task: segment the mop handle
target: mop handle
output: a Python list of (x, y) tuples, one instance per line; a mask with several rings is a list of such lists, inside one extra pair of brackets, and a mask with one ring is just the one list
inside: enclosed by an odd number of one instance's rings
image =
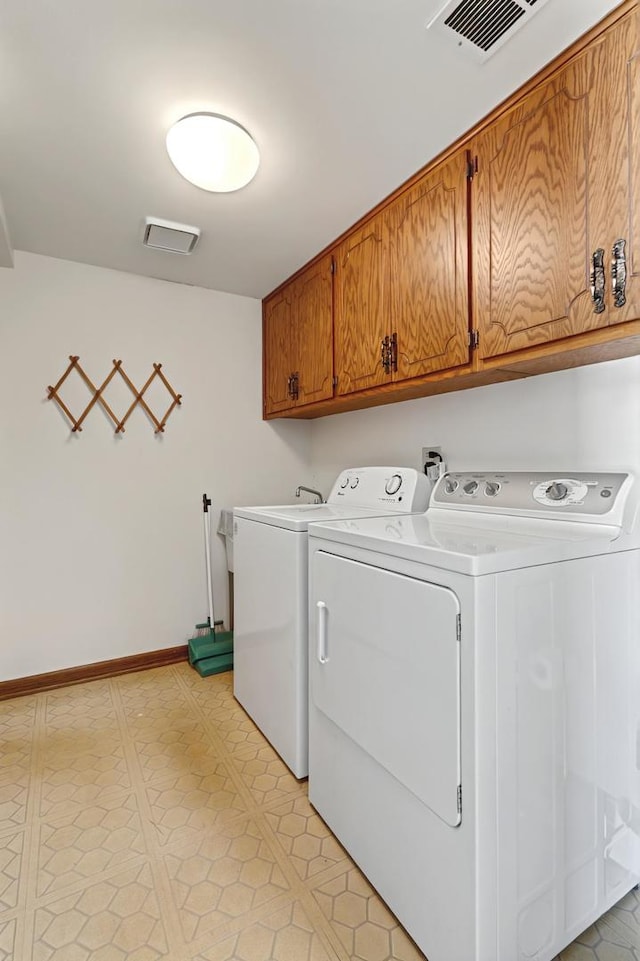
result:
[(213, 600), (211, 561), (210, 540), (210, 517), (209, 508), (212, 504), (211, 499), (205, 493), (202, 498), (203, 504), (203, 513), (205, 544), (206, 571), (209, 608), (209, 622), (211, 630), (215, 631)]

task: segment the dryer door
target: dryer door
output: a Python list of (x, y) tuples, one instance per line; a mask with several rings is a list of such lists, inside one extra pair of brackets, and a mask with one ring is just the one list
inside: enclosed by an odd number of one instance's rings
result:
[(310, 640), (311, 694), (315, 706), (351, 739), (355, 750), (362, 749), (442, 819), (453, 827), (460, 823), (460, 683), (459, 600), (450, 589), (319, 550), (312, 557), (312, 622), (315, 631)]

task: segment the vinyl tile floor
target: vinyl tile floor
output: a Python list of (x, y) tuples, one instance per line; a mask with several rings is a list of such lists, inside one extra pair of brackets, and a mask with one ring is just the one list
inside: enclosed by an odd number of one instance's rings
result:
[[(203, 680), (184, 663), (0, 703), (0, 961), (340, 961), (425, 961), (417, 948), (308, 803), (306, 785), (293, 776), (234, 699), (230, 672)], [(562, 953), (560, 961), (640, 961), (640, 901), (635, 891)]]

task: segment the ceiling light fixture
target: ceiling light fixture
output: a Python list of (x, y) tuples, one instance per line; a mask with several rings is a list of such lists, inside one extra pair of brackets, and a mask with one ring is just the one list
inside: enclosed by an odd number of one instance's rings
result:
[(203, 189), (215, 192), (230, 192), (240, 189), (250, 182), (256, 174), (259, 163), (259, 151), (254, 141), (244, 128), (231, 119), (213, 113), (194, 113), (184, 117), (173, 125), (168, 132), (166, 142), (169, 157), (180, 174), (190, 182)]

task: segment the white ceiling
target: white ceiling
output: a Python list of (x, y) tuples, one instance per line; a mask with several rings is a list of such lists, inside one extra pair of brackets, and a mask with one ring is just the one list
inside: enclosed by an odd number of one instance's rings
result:
[[(615, 0), (553, 0), (482, 67), (449, 49), (423, 26), (444, 0), (39, 0), (2, 0), (0, 7), (0, 191), (14, 248), (261, 298), (453, 140), (617, 4)], [(179, 116), (202, 110), (229, 115), (248, 128), (260, 147), (262, 163), (254, 182), (237, 193), (217, 195), (205, 192), (182, 180), (169, 161), (164, 144), (166, 130)], [(147, 214), (199, 226), (203, 234), (196, 252), (187, 258), (141, 247), (142, 225)]]

